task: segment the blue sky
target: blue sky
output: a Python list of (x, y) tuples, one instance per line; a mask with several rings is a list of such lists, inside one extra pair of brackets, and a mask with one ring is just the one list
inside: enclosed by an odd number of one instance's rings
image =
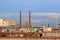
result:
[[(42, 24), (46, 24), (46, 26), (49, 22), (51, 25), (51, 26), (56, 27), (58, 25), (56, 24), (60, 22), (60, 17), (59, 19), (60, 15), (60, 0), (0, 0), (0, 18), (2, 18), (16, 21), (17, 25), (19, 22), (19, 15), (18, 17), (20, 10), (22, 10), (23, 18), (23, 23), (24, 25), (27, 21), (28, 19), (27, 18), (28, 16), (28, 11), (31, 10), (32, 20), (32, 24), (36, 26), (40, 26)], [(27, 19), (27, 20), (26, 20), (26, 19)]]

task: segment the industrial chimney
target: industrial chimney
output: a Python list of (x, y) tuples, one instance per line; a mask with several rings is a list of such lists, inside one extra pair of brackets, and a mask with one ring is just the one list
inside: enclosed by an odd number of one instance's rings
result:
[(31, 22), (31, 13), (29, 9), (29, 27), (32, 27)]
[(22, 13), (20, 9), (20, 29), (22, 26)]

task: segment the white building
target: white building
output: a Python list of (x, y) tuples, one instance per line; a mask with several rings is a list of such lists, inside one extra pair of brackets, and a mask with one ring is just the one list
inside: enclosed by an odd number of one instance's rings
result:
[(14, 21), (10, 21), (5, 19), (0, 19), (0, 26), (15, 26), (16, 23)]
[(47, 28), (44, 24), (42, 27), (43, 27), (43, 32), (51, 32), (52, 30), (52, 28), (48, 27)]

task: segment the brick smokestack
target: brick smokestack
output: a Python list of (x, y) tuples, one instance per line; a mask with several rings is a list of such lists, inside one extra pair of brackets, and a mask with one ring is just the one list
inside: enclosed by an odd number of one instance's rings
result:
[(33, 27), (31, 25), (31, 12), (29, 10), (29, 27)]
[(22, 26), (22, 13), (20, 9), (20, 29)]

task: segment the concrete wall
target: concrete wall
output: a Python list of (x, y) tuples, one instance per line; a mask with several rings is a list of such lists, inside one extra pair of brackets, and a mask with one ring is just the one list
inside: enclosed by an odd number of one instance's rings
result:
[(43, 36), (60, 36), (60, 33), (43, 33)]
[(0, 38), (0, 40), (60, 40), (60, 39), (23, 39), (17, 38), (19, 39), (15, 38), (9, 38), (11, 39), (5, 38)]

